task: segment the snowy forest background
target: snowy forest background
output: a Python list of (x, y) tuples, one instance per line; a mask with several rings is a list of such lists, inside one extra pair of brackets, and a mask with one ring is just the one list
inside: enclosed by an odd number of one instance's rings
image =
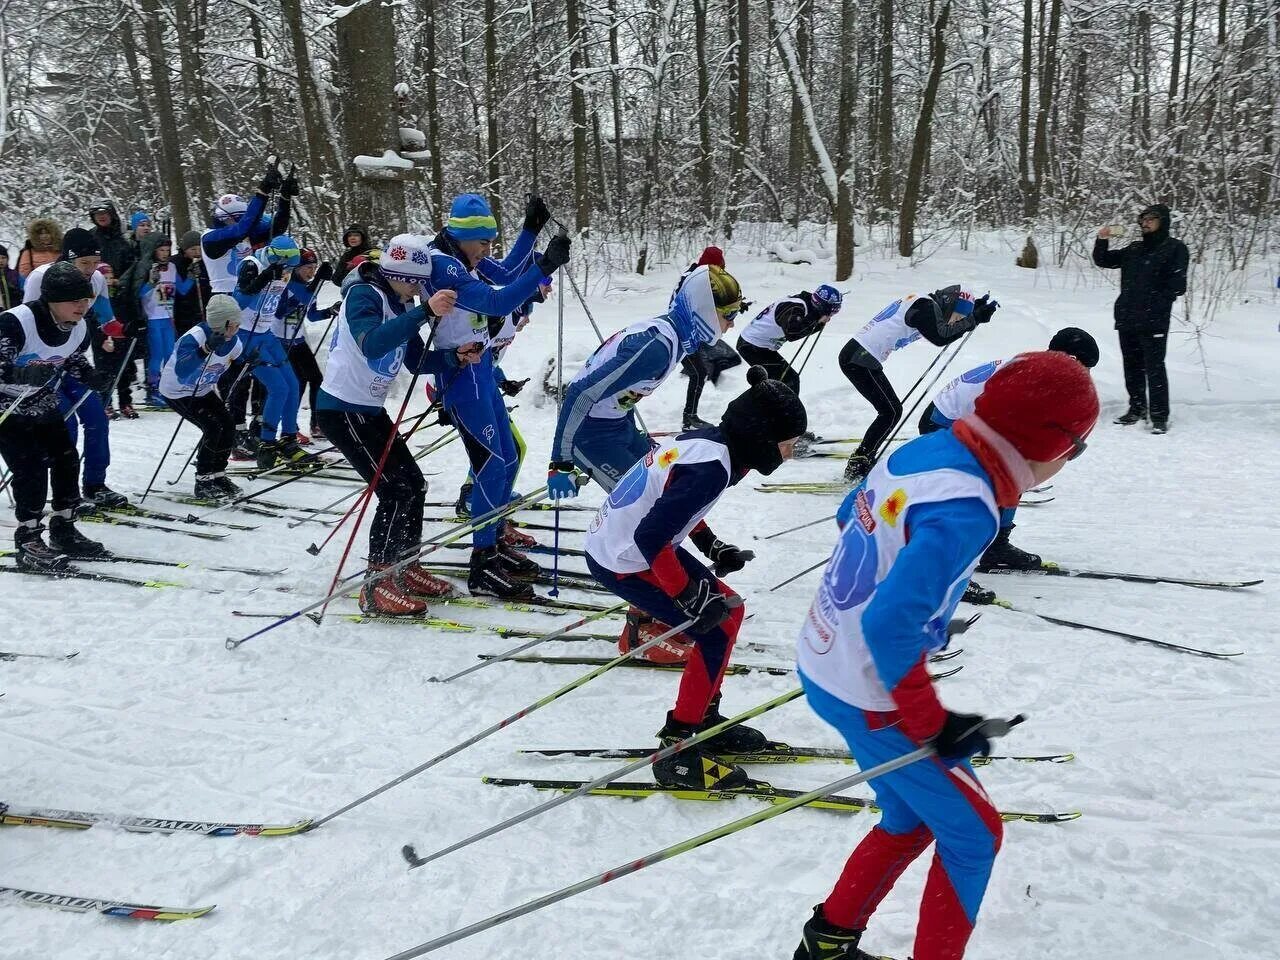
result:
[[(1275, 0), (649, 0), (475, 0), (471, 3), (283, 0), (135, 0), (125, 3), (66, 0), (0, 0), (0, 208), (14, 227), (36, 213), (80, 223), (90, 197), (109, 195), (124, 213), (137, 205), (172, 219), (175, 233), (200, 224), (216, 194), (250, 191), (268, 151), (297, 163), (305, 182), (299, 233), (323, 250), (334, 251), (345, 222), (370, 222), (375, 236), (438, 225), (443, 207), (458, 190), (486, 191), (500, 217), (519, 217), (526, 190), (539, 190), (580, 237), (575, 256), (638, 272), (702, 243), (763, 224), (780, 233), (815, 224), (834, 242), (837, 280), (852, 271), (855, 231), (882, 255), (919, 257), (978, 228), (1011, 227), (1035, 236), (1045, 259), (1082, 258), (1100, 223), (1131, 223), (1140, 206), (1157, 199), (1171, 204), (1196, 259), (1219, 263), (1213, 293), (1226, 293), (1234, 275), (1273, 259), (1280, 128), (1280, 3)], [(372, 178), (359, 176), (353, 157), (380, 156), (400, 152)]]

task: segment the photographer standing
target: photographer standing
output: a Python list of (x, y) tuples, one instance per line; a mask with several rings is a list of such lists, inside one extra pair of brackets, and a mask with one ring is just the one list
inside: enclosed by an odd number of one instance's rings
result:
[(1172, 306), (1175, 299), (1185, 293), (1189, 253), (1185, 243), (1169, 236), (1170, 210), (1164, 204), (1152, 204), (1139, 214), (1140, 240), (1118, 250), (1109, 249), (1110, 227), (1100, 228), (1092, 254), (1093, 262), (1103, 269), (1121, 269), (1120, 293), (1114, 307), (1115, 327), (1118, 333), (1129, 405), (1128, 411), (1114, 421), (1120, 424), (1132, 424), (1150, 416), (1152, 433), (1163, 434), (1168, 430), (1169, 400), (1165, 359)]

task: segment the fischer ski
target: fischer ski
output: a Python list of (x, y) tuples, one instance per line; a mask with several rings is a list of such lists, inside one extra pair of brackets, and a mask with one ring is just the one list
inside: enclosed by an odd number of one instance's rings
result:
[[(772, 743), (769, 749), (760, 752), (742, 753), (715, 752), (716, 757), (726, 763), (739, 764), (786, 764), (824, 762), (852, 763), (853, 759), (847, 750), (836, 748), (808, 747), (794, 747), (781, 743)], [(652, 755), (659, 748), (651, 747), (628, 748), (538, 748), (520, 749), (518, 753), (552, 757), (564, 757), (631, 760)], [(1047, 763), (1062, 764), (1074, 761), (1075, 753), (1023, 756), (974, 756), (969, 762), (974, 766), (984, 766), (996, 761), (1010, 761), (1024, 763)]]
[(155, 580), (136, 579), (84, 570), (71, 565), (52, 571), (29, 570), (6, 564), (0, 564), (0, 572), (22, 574), (55, 579), (79, 579), (144, 588), (158, 589), (163, 588), (179, 588), (198, 589), (205, 593), (218, 594), (224, 591), (213, 588), (193, 588), (184, 583)]
[[(173, 561), (156, 558), (109, 553), (103, 557), (85, 558), (87, 562), (112, 562), (159, 566), (181, 569), (203, 570), (213, 572), (238, 573), (263, 577), (283, 575), (286, 571), (282, 569), (263, 569), (235, 566), (200, 565), (182, 561)], [(0, 548), (0, 557), (9, 557), (16, 556), (17, 550)]]
[[(585, 571), (561, 571), (558, 580), (559, 587), (614, 595), (596, 581)], [(432, 574), (462, 578), (466, 577), (469, 571), (469, 564), (449, 562), (423, 563), (423, 568)], [(554, 583), (550, 572), (544, 571), (532, 581), (548, 585)]]
[[(554, 555), (556, 551), (553, 546), (542, 544), (537, 544), (532, 546), (518, 548), (521, 553)], [(585, 558), (587, 554), (585, 550), (578, 548), (571, 548), (562, 546), (559, 550), (560, 555)], [(445, 544), (447, 549), (456, 550), (472, 550), (470, 544), (458, 543)], [(590, 576), (584, 572), (583, 575)]]
[[(778, 788), (764, 781), (750, 781), (748, 786), (732, 791), (701, 790), (682, 787), (667, 787), (655, 783), (618, 781), (588, 791), (590, 795), (635, 798), (664, 795), (683, 800), (708, 801), (723, 801), (746, 797), (776, 804), (803, 795), (806, 791)], [(481, 781), (493, 786), (532, 786), (537, 789), (569, 792), (587, 784), (591, 780), (549, 780), (529, 778), (502, 778), (485, 776)], [(872, 800), (835, 794), (813, 801), (809, 807), (850, 813), (879, 812), (880, 808)], [(1060, 823), (1078, 819), (1083, 815), (1078, 811), (1059, 813), (1038, 813), (1018, 811), (1000, 811), (1001, 820), (1037, 823)]]
[[(452, 632), (475, 632), (481, 628), (451, 620), (428, 616), (416, 617), (396, 617), (355, 613), (332, 613), (326, 613), (325, 618), (332, 618), (346, 622), (362, 624), (367, 623), (434, 628)], [(285, 618), (287, 614), (233, 610), (231, 615), (242, 618), (267, 619), (275, 620)], [(307, 617), (317, 624), (321, 622), (319, 618), (311, 615)]]
[[(563, 512), (586, 513), (596, 514), (599, 508), (582, 505), (570, 504), (561, 504), (558, 508), (553, 502), (541, 501), (524, 505), (515, 512), (540, 511), (553, 511), (557, 509)], [(446, 508), (453, 509), (456, 505), (456, 501), (427, 501), (424, 506), (430, 508)], [(520, 499), (521, 495), (513, 493), (512, 497), (513, 501)]]
[(208, 526), (245, 532), (259, 530), (258, 526), (194, 518), (141, 507), (134, 504), (129, 504), (119, 507), (98, 507), (88, 510), (81, 510), (85, 513), (105, 513), (129, 517), (135, 517), (202, 526)]
[(1205, 580), (1153, 575), (1068, 568), (1052, 562), (1046, 562), (1038, 569), (1025, 570), (1006, 568), (978, 568), (979, 572), (989, 574), (1027, 574), (1101, 580), (1117, 580), (1134, 583), (1180, 585), (1208, 589), (1240, 589), (1255, 586), (1265, 582), (1262, 578), (1247, 580)]
[[(470, 517), (461, 515), (424, 516), (424, 522), (435, 522), (451, 524), (470, 523)], [(536, 530), (549, 532), (553, 532), (557, 529), (554, 524), (538, 522), (527, 522), (522, 520), (515, 523), (518, 529)], [(589, 531), (585, 528), (561, 525), (559, 529), (561, 534), (570, 533), (585, 533)]]
[(0, 803), (0, 826), (35, 826), (79, 830), (86, 830), (99, 824), (116, 826), (128, 832), (149, 833), (192, 833), (211, 837), (242, 836), (276, 837), (299, 834), (310, 828), (312, 819), (303, 819), (291, 824), (274, 824), (204, 821), (128, 816), (55, 808), (24, 808)]
[(1164, 649), (1212, 659), (1227, 660), (1245, 655), (1243, 652), (1223, 652), (1206, 650), (1147, 637), (1140, 635), (1081, 622), (1064, 619), (1017, 607), (1007, 600), (997, 599), (991, 603), (1001, 608), (1031, 616), (1058, 625), (1083, 630), (1096, 632)]
[(0, 886), (0, 898), (11, 897), (27, 905), (45, 907), (80, 913), (97, 913), (118, 918), (157, 921), (174, 921), (200, 918), (215, 909), (214, 905), (196, 908), (154, 906), (107, 899), (91, 898), (49, 893), (13, 887)]
[(214, 533), (203, 531), (179, 529), (146, 522), (137, 518), (130, 518), (104, 513), (85, 513), (77, 516), (77, 520), (84, 522), (117, 526), (181, 535), (207, 541), (220, 541), (226, 539), (229, 534), (225, 533)]
[(11, 662), (20, 659), (26, 659), (69, 660), (77, 657), (80, 651), (74, 651), (68, 654), (50, 654), (0, 651), (0, 661), (6, 661)]
[[(610, 609), (607, 605), (571, 601), (555, 598), (537, 596), (520, 601), (491, 601), (483, 597), (472, 597), (460, 596), (431, 601), (435, 603), (474, 608), (558, 616), (566, 612), (600, 612)], [(624, 616), (622, 612), (615, 616)]]
[[(584, 666), (599, 666), (612, 662), (613, 657), (563, 656), (525, 655), (504, 657), (500, 655), (480, 654), (477, 659), (484, 660), (500, 659), (505, 662), (534, 664)], [(751, 664), (730, 663), (723, 669), (726, 676), (735, 676), (753, 673), (762, 673), (774, 676), (789, 676), (795, 672), (792, 668)], [(634, 668), (673, 672), (682, 672), (687, 664), (681, 663), (665, 664), (637, 658), (633, 658), (617, 665), (622, 668)]]

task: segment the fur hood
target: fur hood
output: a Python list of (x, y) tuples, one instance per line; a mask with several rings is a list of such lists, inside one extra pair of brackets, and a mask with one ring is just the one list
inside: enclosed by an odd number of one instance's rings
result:
[(63, 233), (57, 222), (50, 218), (34, 218), (27, 224), (27, 240), (33, 249), (43, 252), (59, 252), (61, 249)]

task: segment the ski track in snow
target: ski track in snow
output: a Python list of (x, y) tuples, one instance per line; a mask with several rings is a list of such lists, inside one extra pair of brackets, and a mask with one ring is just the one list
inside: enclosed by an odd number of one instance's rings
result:
[[(1174, 421), (1165, 438), (1109, 423), (1124, 403), (1108, 276), (1018, 271), (1003, 250), (940, 253), (915, 269), (864, 256), (842, 311), (802, 375), (813, 430), (834, 437), (860, 433), (872, 415), (841, 376), (835, 358), (845, 339), (884, 304), (906, 292), (985, 274), (1003, 307), (940, 381), (984, 361), (1043, 345), (1058, 326), (1079, 324), (1098, 336), (1104, 359), (1095, 373), (1105, 412), (1085, 455), (1056, 478), (1052, 505), (1020, 513), (1015, 543), (1071, 566), (1200, 577), (1267, 577), (1262, 587), (1240, 592), (1033, 577), (978, 577), (1027, 609), (1246, 656), (1228, 664), (1175, 654), (990, 607), (964, 640), (963, 672), (940, 687), (949, 707), (1029, 717), (1000, 753), (1076, 752), (1071, 765), (989, 765), (979, 775), (1002, 809), (1084, 811), (1069, 825), (1009, 824), (969, 958), (1228, 960), (1273, 956), (1280, 933), (1280, 834), (1263, 812), (1280, 788), (1273, 761), (1280, 668), (1272, 639), (1280, 562), (1275, 443), (1280, 423), (1272, 379), (1280, 351), (1264, 295), (1223, 312), (1206, 343), (1213, 391), (1206, 390), (1193, 345), (1176, 335), (1170, 350)], [(290, 611), (318, 596), (330, 579), (346, 533), (315, 559), (302, 549), (329, 529), (225, 512), (221, 519), (262, 525), (219, 542), (92, 524), (83, 529), (119, 552), (289, 569), (279, 579), (116, 564), (110, 572), (221, 587), (223, 595), (8, 577), (0, 585), (0, 649), (83, 653), (75, 660), (0, 663), (0, 737), (7, 801), (141, 815), (275, 822), (325, 814), (578, 676), (588, 668), (504, 664), (448, 685), (425, 682), (517, 641), (402, 626), (290, 623), (229, 653), (222, 642), (264, 626), (230, 610)], [(674, 697), (678, 676), (619, 669), (311, 834), (277, 839), (136, 835), (103, 825), (82, 833), (17, 827), (2, 832), (0, 884), (174, 906), (219, 905), (196, 923), (141, 924), (0, 904), (0, 956), (14, 960), (381, 958), (757, 809), (757, 804), (587, 798), (409, 873), (398, 852), (409, 841), (425, 854), (550, 797), (527, 788), (488, 788), (480, 775), (591, 777), (610, 761), (520, 757), (520, 746), (649, 745)], [(803, 923), (875, 816), (800, 810), (440, 951), (455, 959), (790, 957)], [(830, 523), (763, 543), (751, 538), (835, 511), (838, 497), (756, 493), (755, 477), (732, 489), (710, 519), (719, 535), (761, 554), (735, 581), (753, 613), (742, 639), (775, 645), (786, 663), (819, 573), (772, 594), (769, 585), (823, 557), (835, 539)], [(521, 489), (540, 481), (553, 427), (553, 405), (534, 394), (555, 335), (555, 303), (542, 306), (505, 365), (513, 377), (534, 376), (516, 414), (531, 450)], [(112, 485), (137, 495), (176, 421), (170, 414), (113, 424)], [(907, 958), (928, 857), (910, 868), (876, 916), (863, 948)], [(728, 262), (757, 306), (830, 278), (822, 267), (769, 264), (730, 247)], [(592, 309), (606, 332), (663, 309), (674, 267), (642, 294), (592, 297)], [(801, 745), (843, 745), (799, 700), (758, 721), (771, 736)], [(790, 690), (794, 678), (753, 675), (726, 680), (726, 715)], [(686, 382), (677, 375), (640, 408), (652, 430), (677, 426)], [(430, 458), (430, 500), (454, 498), (464, 467), (459, 443)], [(754, 768), (780, 786), (811, 787), (849, 774), (847, 765)], [(435, 614), (470, 623), (531, 623), (544, 630), (577, 619), (441, 607)], [(933, 355), (923, 342), (895, 355), (886, 370), (902, 391)], [(595, 341), (574, 300), (566, 304), (566, 358), (580, 360)], [(268, 496), (314, 506), (336, 499), (343, 486), (303, 481)], [(830, 458), (785, 465), (772, 480), (833, 480), (842, 464)], [(744, 383), (741, 367), (705, 391), (701, 413), (712, 421)], [(188, 454), (195, 431), (185, 426), (160, 478), (161, 490)], [(549, 644), (544, 653), (608, 654), (607, 644)]]

